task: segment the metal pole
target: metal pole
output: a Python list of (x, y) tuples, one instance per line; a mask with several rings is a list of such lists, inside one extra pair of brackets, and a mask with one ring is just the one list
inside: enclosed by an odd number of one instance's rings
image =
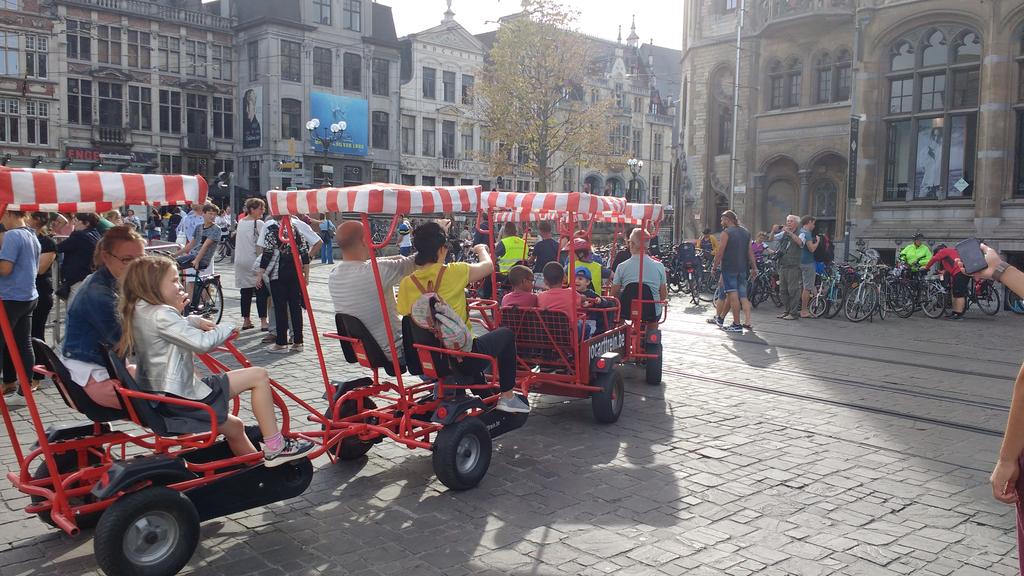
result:
[(738, 10), (738, 22), (736, 34), (736, 48), (735, 65), (733, 118), (732, 119), (733, 126), (730, 159), (729, 204), (729, 208), (735, 210), (734, 196), (735, 192), (737, 164), (736, 152), (737, 146), (739, 106), (741, 54), (742, 31), (744, 23), (745, 7), (745, 0), (740, 0)]
[[(854, 47), (852, 57), (851, 91), (850, 98), (851, 108), (850, 119), (851, 131), (855, 121), (859, 122), (857, 90), (860, 59), (861, 41), (863, 21), (860, 15), (856, 13), (855, 21)], [(850, 253), (851, 230), (854, 225), (850, 216), (851, 204), (848, 192), (846, 196), (846, 206), (844, 222), (844, 260), (848, 262)], [(853, 174), (855, 179), (857, 167), (851, 165), (848, 169), (848, 178), (850, 178), (849, 174)], [(848, 153), (848, 161), (854, 161), (852, 155)], [(859, 148), (859, 136), (856, 142)]]

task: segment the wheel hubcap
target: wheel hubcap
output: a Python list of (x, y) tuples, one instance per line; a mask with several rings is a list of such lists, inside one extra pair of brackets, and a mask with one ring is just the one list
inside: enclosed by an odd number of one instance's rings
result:
[(479, 439), (474, 435), (465, 435), (459, 442), (456, 452), (456, 467), (460, 474), (468, 474), (474, 469), (479, 461), (481, 449)]
[(152, 511), (138, 518), (133, 524), (128, 527), (123, 539), (123, 551), (125, 555), (134, 565), (153, 565), (165, 559), (176, 547), (179, 537), (179, 529), (177, 523), (172, 515), (163, 511)]

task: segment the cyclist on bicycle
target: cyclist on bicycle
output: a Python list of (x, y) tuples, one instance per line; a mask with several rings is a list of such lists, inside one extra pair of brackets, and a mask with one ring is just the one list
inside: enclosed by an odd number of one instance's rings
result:
[(685, 272), (689, 266), (694, 270), (695, 278), (695, 283), (699, 285), (702, 273), (702, 263), (701, 259), (696, 252), (696, 245), (692, 242), (687, 241), (680, 243), (675, 253), (676, 258), (674, 264), (678, 269)]
[(212, 204), (206, 204), (201, 208), (203, 220), (201, 225), (195, 228), (193, 234), (184, 247), (175, 253), (175, 258), (186, 279), (186, 294), (193, 295), (192, 288), (193, 284), (192, 279), (200, 272), (209, 267), (222, 234), (221, 228), (215, 224), (215, 220), (219, 213), (218, 207)]
[(939, 244), (936, 248), (936, 252), (922, 269), (927, 270), (937, 263), (941, 264), (943, 271), (949, 275), (952, 295), (952, 311), (949, 320), (962, 320), (964, 313), (970, 280), (959, 263), (959, 254), (955, 248), (948, 247), (944, 244)]
[(701, 237), (697, 243), (701, 250), (702, 254), (701, 256), (706, 260), (712, 260), (717, 255), (718, 245), (718, 240), (714, 237), (710, 228), (705, 228)]
[(924, 235), (920, 233), (916, 233), (913, 238), (913, 243), (909, 244), (902, 249), (899, 255), (901, 259), (907, 263), (910, 268), (911, 272), (918, 273), (923, 269), (928, 268), (923, 265), (932, 259), (932, 253), (929, 247), (923, 243)]

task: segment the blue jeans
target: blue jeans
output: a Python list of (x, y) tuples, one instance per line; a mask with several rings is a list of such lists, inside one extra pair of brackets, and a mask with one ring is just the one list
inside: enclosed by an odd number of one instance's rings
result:
[(322, 244), (320, 257), (323, 264), (329, 264), (334, 262), (333, 245), (330, 240), (325, 240)]
[(723, 288), (723, 293), (737, 292), (738, 298), (742, 299), (747, 298), (747, 285), (748, 283), (747, 272), (736, 272), (723, 270), (722, 276)]

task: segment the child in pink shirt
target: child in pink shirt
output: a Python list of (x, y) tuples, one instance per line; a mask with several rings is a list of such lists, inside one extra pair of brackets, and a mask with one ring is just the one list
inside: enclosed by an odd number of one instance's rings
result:
[(574, 288), (564, 287), (565, 271), (561, 264), (557, 262), (550, 262), (544, 266), (543, 273), (545, 283), (548, 289), (538, 295), (538, 306), (544, 309), (551, 310), (564, 311), (571, 319), (574, 312), (573, 305), (575, 300), (577, 313), (581, 310), (582, 302), (581, 297)]
[(533, 293), (534, 283), (534, 273), (528, 268), (521, 265), (516, 265), (510, 269), (508, 276), (508, 280), (513, 290), (504, 296), (501, 303), (501, 308), (510, 307), (533, 308), (538, 306), (538, 297)]

